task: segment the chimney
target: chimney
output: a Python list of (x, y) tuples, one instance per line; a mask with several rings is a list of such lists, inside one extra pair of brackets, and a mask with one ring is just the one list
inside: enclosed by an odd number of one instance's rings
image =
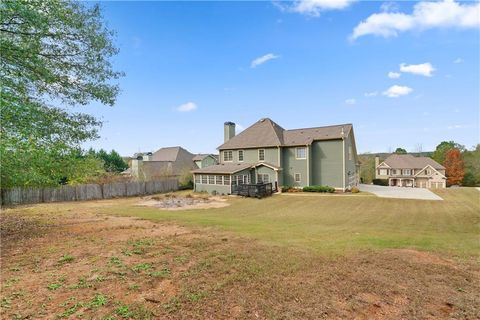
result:
[(231, 122), (225, 122), (224, 125), (224, 142), (226, 142), (228, 141), (235, 136), (235, 123)]
[(379, 157), (377, 156), (375, 156), (375, 168), (378, 167), (379, 163)]

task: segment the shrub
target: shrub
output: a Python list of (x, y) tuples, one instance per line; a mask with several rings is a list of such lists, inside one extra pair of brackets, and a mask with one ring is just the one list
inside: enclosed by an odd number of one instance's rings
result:
[(355, 187), (355, 186), (351, 188), (351, 192), (354, 193), (358, 193), (361, 191), (357, 188), (359, 187)]
[(291, 186), (281, 186), (281, 191), (282, 193), (289, 192), (289, 191), (291, 188)]
[(328, 186), (315, 185), (313, 186), (307, 186), (303, 188), (303, 191), (306, 192), (312, 192), (333, 193), (335, 192), (335, 188)]
[(374, 185), (387, 186), (388, 186), (388, 179), (373, 179), (372, 181)]

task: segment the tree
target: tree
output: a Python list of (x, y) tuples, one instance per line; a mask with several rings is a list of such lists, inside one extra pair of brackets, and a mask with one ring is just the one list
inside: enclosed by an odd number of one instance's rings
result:
[(403, 148), (398, 147), (395, 151), (394, 153), (397, 154), (407, 154), (407, 151)]
[[(113, 33), (104, 26), (99, 6), (95, 5), (86, 7), (82, 3), (68, 0), (23, 1), (5, 0), (0, 6), (0, 77), (1, 81), (0, 110), (2, 125), (0, 131), (1, 135), (0, 148), (2, 159), (1, 181), (3, 187), (57, 184), (59, 178), (72, 173), (71, 167), (82, 167), (86, 164), (93, 165), (92, 171), (96, 170), (91, 159), (77, 156), (81, 142), (97, 138), (101, 123), (88, 114), (72, 113), (58, 107), (59, 104), (72, 106), (77, 105), (85, 105), (94, 100), (107, 105), (113, 105), (119, 90), (118, 86), (111, 81), (118, 78), (123, 74), (114, 71), (109, 59), (119, 51), (113, 45)], [(84, 168), (78, 174), (91, 172)]]
[(367, 154), (369, 155), (363, 154), (365, 155), (359, 155), (360, 167), (360, 176), (362, 183), (366, 183), (368, 184), (372, 183), (373, 179), (375, 179), (375, 156), (373, 155)]
[(446, 170), (447, 182), (448, 185), (458, 185), (462, 183), (464, 176), (464, 165), (461, 153), (459, 149), (455, 148), (447, 151), (445, 158), (444, 165)]
[(465, 150), (465, 147), (453, 141), (442, 141), (436, 148), (432, 155), (432, 159), (439, 163), (440, 164), (444, 164), (446, 153), (450, 150), (455, 148), (462, 151)]
[(105, 171), (112, 173), (118, 173), (122, 172), (128, 168), (128, 165), (119, 154), (115, 150), (111, 150), (109, 154), (105, 150), (101, 149), (97, 152), (93, 149), (89, 149), (88, 154), (98, 159), (102, 160)]
[(465, 174), (464, 181), (463, 185), (468, 186), (480, 185), (480, 144), (478, 144), (471, 150), (465, 150), (462, 154), (465, 166)]

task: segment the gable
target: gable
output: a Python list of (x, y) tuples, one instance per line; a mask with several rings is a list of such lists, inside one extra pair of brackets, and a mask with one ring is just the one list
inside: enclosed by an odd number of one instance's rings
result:
[(283, 133), (284, 129), (268, 118), (266, 119), (262, 119), (218, 147), (219, 150), (232, 149), (247, 148), (270, 147), (275, 147), (283, 145)]

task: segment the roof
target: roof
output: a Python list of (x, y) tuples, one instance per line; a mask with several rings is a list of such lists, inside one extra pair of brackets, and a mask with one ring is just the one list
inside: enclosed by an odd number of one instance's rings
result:
[(153, 153), (151, 160), (154, 161), (168, 161), (187, 160), (187, 158), (190, 162), (194, 156), (194, 155), (189, 152), (181, 147), (179, 146), (175, 146), (177, 147), (165, 147), (160, 149)]
[(198, 154), (193, 157), (193, 161), (199, 161), (203, 160), (207, 157), (209, 156), (215, 159), (216, 160), (217, 160), (215, 156), (211, 154)]
[(255, 164), (249, 163), (226, 163), (222, 164), (214, 165), (203, 168), (197, 169), (192, 171), (192, 173), (202, 173), (223, 174), (231, 174), (253, 167), (251, 166)]
[(434, 169), (438, 169), (442, 170), (446, 168), (444, 167), (432, 159), (428, 157), (415, 157), (409, 154), (392, 154), (386, 159), (382, 162), (393, 168), (418, 169), (422, 169), (428, 165), (432, 166)]
[(309, 128), (286, 130), (269, 118), (264, 118), (255, 123), (217, 148), (220, 150), (229, 149), (271, 147), (303, 145), (308, 145), (317, 140), (325, 140), (340, 139), (344, 136), (348, 135), (352, 128), (352, 124), (346, 124), (330, 126)]

